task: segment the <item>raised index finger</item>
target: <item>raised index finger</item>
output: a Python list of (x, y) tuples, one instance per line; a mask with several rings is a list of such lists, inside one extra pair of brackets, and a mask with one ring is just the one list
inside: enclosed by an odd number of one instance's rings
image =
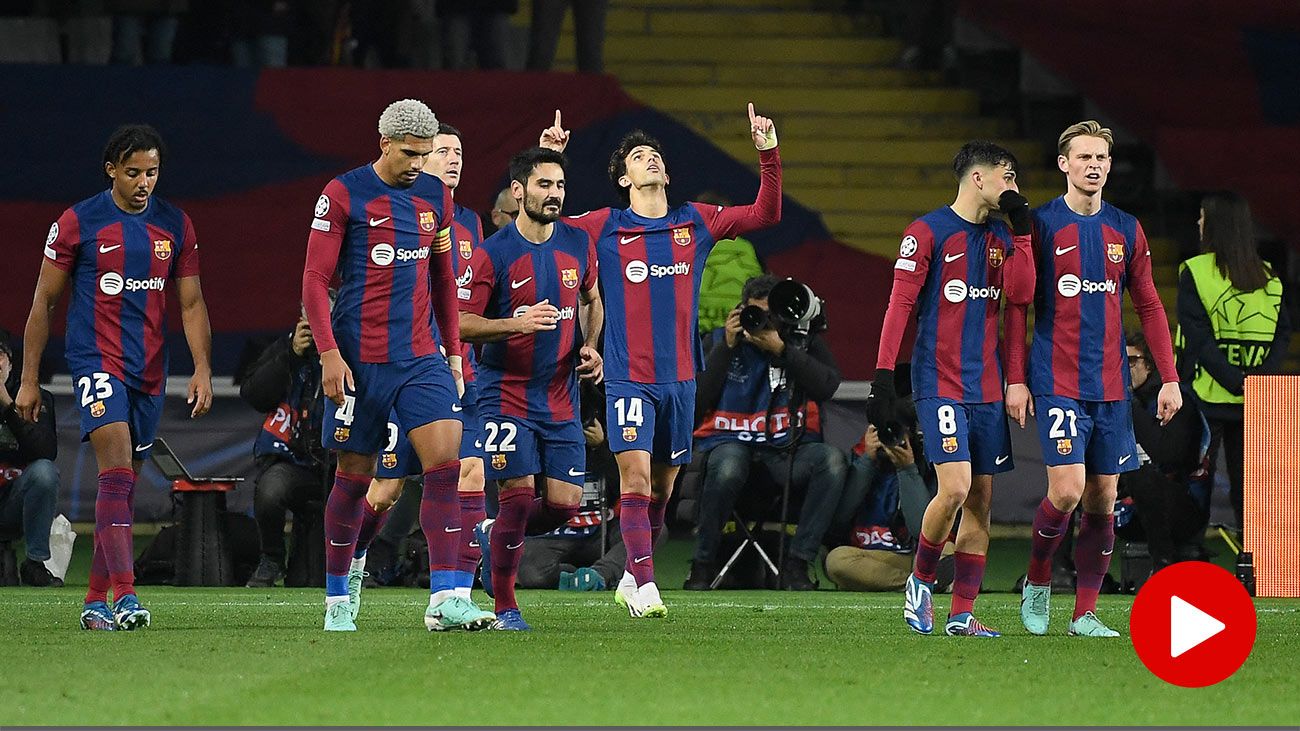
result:
[(749, 120), (752, 126), (756, 121), (756, 115), (754, 106), (752, 102), (749, 102), (747, 108)]
[(562, 127), (561, 118), (561, 111), (557, 108), (555, 112), (554, 127)]

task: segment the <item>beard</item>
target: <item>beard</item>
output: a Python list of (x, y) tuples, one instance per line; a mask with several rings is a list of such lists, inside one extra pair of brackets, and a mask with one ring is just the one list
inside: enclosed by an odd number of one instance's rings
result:
[[(562, 203), (561, 199), (554, 197), (546, 197), (541, 199), (526, 197), (524, 203), (523, 212), (532, 220), (541, 224), (551, 224), (558, 220)], [(555, 213), (546, 212), (546, 206), (555, 205)]]

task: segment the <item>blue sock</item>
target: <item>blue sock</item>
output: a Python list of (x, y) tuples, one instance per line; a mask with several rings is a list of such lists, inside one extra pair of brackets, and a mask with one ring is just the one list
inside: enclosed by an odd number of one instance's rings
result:
[(347, 576), (346, 574), (337, 575), (333, 574), (326, 574), (326, 597), (333, 597), (344, 596), (348, 595)]
[(354, 551), (353, 559), (358, 560), (364, 557), (367, 552), (367, 548), (359, 548), (355, 553)]
[(474, 580), (474, 572), (456, 571), (453, 574), (455, 588), (472, 588)]
[(457, 587), (456, 571), (442, 570), (430, 571), (430, 588), (431, 594), (441, 591), (448, 590), (453, 590)]

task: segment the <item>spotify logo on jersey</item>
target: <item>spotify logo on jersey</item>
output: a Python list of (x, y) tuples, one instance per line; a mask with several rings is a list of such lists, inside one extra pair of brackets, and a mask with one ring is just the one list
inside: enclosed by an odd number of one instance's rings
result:
[(370, 257), (373, 263), (380, 266), (386, 266), (392, 263), (395, 257), (395, 251), (392, 245), (386, 243), (382, 243), (374, 246), (371, 251)]
[(965, 282), (957, 279), (953, 279), (944, 284), (943, 292), (945, 297), (949, 302), (958, 303), (966, 299), (968, 289)]
[(640, 283), (645, 281), (649, 275), (649, 269), (645, 261), (633, 260), (626, 265), (625, 274), (628, 280), (634, 283)]
[(102, 292), (107, 295), (115, 296), (121, 293), (124, 287), (124, 279), (120, 274), (113, 272), (108, 272), (101, 276), (99, 282), (99, 286)]

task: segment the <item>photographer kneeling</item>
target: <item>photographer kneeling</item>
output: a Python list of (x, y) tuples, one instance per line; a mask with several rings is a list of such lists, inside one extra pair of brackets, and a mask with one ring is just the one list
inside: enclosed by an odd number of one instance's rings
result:
[[(808, 591), (816, 587), (807, 574), (832, 520), (848, 466), (843, 451), (820, 440), (820, 403), (832, 397), (841, 382), (840, 374), (829, 348), (815, 332), (825, 325), (819, 319), (792, 326), (769, 317), (769, 293), (783, 280), (767, 274), (752, 278), (744, 284), (742, 304), (730, 313), (724, 327), (711, 333), (703, 371), (697, 377), (696, 449), (704, 453), (705, 473), (699, 503), (698, 537), (686, 589), (707, 590), (718, 573), (718, 551), (722, 530), (750, 476), (763, 471), (778, 488), (788, 480), (790, 449), (794, 449), (790, 496), (793, 503), (803, 499), (795, 534), (780, 569), (783, 588)], [(821, 305), (808, 293), (810, 301), (818, 311)]]

